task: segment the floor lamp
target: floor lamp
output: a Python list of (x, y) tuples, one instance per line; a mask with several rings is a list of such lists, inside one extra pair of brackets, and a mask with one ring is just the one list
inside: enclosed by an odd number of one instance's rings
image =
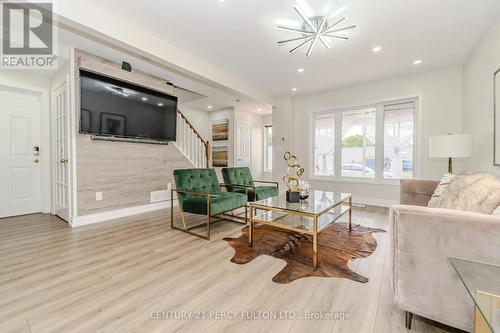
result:
[(452, 158), (466, 158), (471, 156), (472, 150), (472, 140), (470, 135), (462, 134), (456, 135), (448, 134), (450, 135), (445, 135), (433, 137), (429, 138), (429, 158), (448, 158), (448, 172), (453, 173)]

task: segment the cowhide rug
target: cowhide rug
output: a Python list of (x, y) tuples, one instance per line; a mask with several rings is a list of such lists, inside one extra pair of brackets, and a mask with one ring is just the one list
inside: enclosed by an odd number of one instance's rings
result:
[(273, 277), (273, 282), (286, 284), (301, 278), (313, 276), (345, 278), (364, 283), (369, 282), (367, 278), (352, 271), (348, 266), (348, 262), (353, 259), (365, 258), (372, 254), (377, 247), (377, 243), (372, 234), (376, 232), (384, 232), (386, 230), (370, 228), (354, 224), (352, 226), (352, 232), (349, 232), (347, 223), (333, 223), (319, 234), (318, 241), (318, 268), (315, 272), (312, 267), (312, 236), (303, 235), (259, 224), (254, 225), (254, 246), (249, 248), (248, 239), (248, 227), (242, 228), (242, 235), (238, 238), (224, 238), (236, 251), (231, 261), (238, 264), (246, 264), (260, 255), (269, 255), (286, 261), (287, 265), (278, 274)]

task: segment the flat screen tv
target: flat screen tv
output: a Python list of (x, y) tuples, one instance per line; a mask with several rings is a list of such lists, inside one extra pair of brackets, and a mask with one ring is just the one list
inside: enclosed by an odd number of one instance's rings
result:
[(176, 141), (176, 127), (177, 97), (172, 96), (152, 90), (86, 71), (80, 69), (80, 91), (81, 99), (80, 132), (94, 135), (119, 137), (124, 138), (145, 139), (161, 141)]

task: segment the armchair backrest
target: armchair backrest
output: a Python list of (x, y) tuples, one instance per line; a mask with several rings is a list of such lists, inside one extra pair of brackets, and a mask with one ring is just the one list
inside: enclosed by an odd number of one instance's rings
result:
[[(214, 169), (201, 169), (178, 169), (173, 171), (176, 188), (180, 190), (199, 193), (208, 193), (215, 194), (221, 192), (219, 182), (216, 173)], [(182, 205), (182, 200), (188, 196), (182, 193), (178, 193), (178, 197)]]
[(224, 184), (242, 185), (247, 186), (254, 186), (254, 181), (250, 169), (247, 167), (233, 167), (231, 168), (222, 168), (222, 173), (224, 180)]

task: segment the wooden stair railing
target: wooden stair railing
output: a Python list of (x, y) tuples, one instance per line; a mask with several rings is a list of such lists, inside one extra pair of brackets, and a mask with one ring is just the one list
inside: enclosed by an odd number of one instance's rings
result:
[(177, 113), (177, 136), (176, 145), (178, 149), (182, 151), (187, 158), (198, 168), (209, 168), (210, 160), (210, 146), (209, 141), (204, 140), (202, 136), (198, 132), (182, 112), (178, 108)]

